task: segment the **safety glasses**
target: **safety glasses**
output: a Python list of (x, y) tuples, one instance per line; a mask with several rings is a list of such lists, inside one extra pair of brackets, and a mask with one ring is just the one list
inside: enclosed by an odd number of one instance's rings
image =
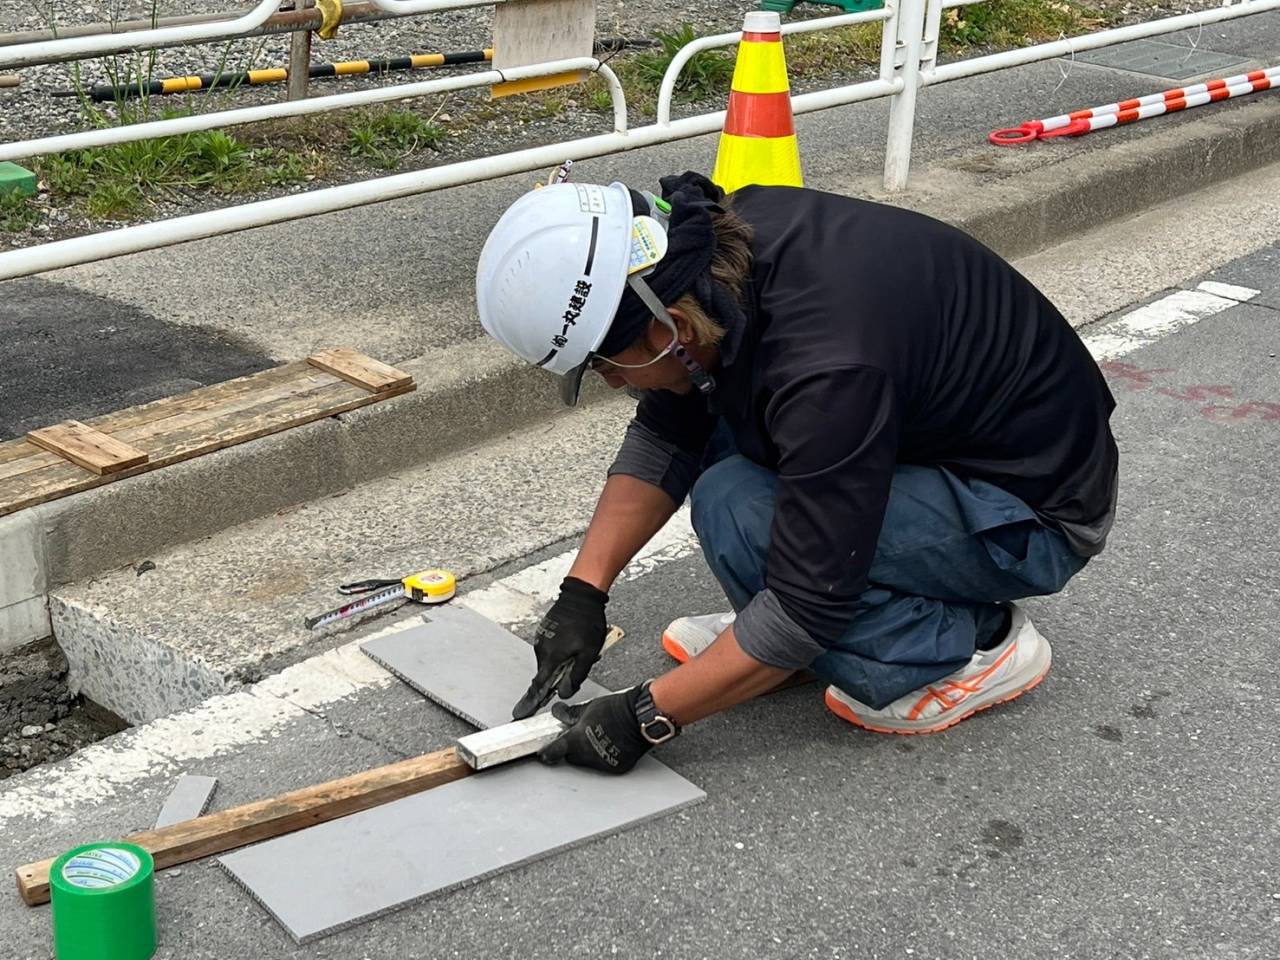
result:
[(651, 359), (642, 363), (631, 364), (619, 362), (593, 354), (588, 361), (590, 368), (598, 373), (607, 374), (611, 368), (624, 369), (642, 369), (657, 363), (671, 353), (678, 344), (678, 332), (668, 317), (663, 317), (660, 322), (664, 322), (672, 334), (671, 342)]

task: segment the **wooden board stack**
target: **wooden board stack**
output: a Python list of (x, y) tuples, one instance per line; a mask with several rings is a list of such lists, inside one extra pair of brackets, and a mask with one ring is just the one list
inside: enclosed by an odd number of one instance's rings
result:
[(304, 360), (80, 422), (73, 420), (32, 431), (25, 438), (0, 443), (0, 516), (34, 505), (62, 497), (415, 390), (412, 376), (343, 346), (319, 353)]

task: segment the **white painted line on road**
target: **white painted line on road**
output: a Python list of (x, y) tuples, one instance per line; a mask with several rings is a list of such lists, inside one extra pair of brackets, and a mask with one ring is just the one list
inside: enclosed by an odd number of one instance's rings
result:
[[(576, 548), (521, 570), (485, 588), (462, 595), (459, 599), (460, 603), (498, 622), (510, 626), (534, 619), (557, 597), (561, 582), (568, 573), (576, 553)], [(698, 543), (690, 523), (688, 506), (677, 511), (670, 521), (642, 549), (619, 577), (619, 581), (628, 582), (649, 574), (662, 564), (690, 556), (698, 550)]]
[[(389, 685), (396, 681), (351, 643), (293, 666), (249, 688), (213, 698), (192, 709), (161, 718), (82, 749), (61, 763), (33, 769), (9, 779), (0, 795), (0, 828), (10, 819), (26, 817), (64, 822), (86, 819), (86, 809), (130, 793), (138, 784), (154, 779), (160, 787), (155, 796), (158, 810), (170, 779), (197, 761), (239, 752), (248, 745), (278, 736), (287, 725), (308, 720), (327, 705), (365, 689)], [(372, 636), (404, 628), (400, 623), (388, 626)]]
[(1171, 333), (1244, 302), (1241, 298), (1244, 294), (1255, 296), (1260, 292), (1241, 287), (1229, 287), (1234, 296), (1222, 296), (1203, 290), (1179, 290), (1161, 299), (1131, 312), (1098, 332), (1082, 338), (1096, 361), (1112, 360), (1152, 343)]
[(1197, 289), (1211, 294), (1244, 303), (1260, 295), (1261, 290), (1214, 281), (1205, 281), (1198, 284)]

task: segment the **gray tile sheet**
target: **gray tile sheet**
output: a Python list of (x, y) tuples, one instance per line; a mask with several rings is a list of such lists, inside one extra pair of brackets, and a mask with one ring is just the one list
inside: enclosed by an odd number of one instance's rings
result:
[(220, 857), (220, 864), (266, 908), (298, 943), (303, 943), (432, 896), (436, 896), (595, 838), (616, 832), (703, 799), (702, 791), (650, 756), (623, 778), (567, 767), (546, 768), (532, 759), (491, 770), (384, 805)]
[[(299, 944), (324, 935), (665, 814), (705, 798), (701, 790), (650, 756), (623, 778), (565, 766), (548, 768), (531, 759), (491, 769), (438, 788), (223, 856), (218, 862), (268, 910)], [(536, 666), (532, 647), (490, 620), (457, 604), (431, 610), (429, 622), (365, 643), (363, 651), (423, 694), (479, 727), (508, 723), (512, 706), (523, 695)], [(609, 692), (588, 680), (578, 698)]]
[(163, 805), (155, 823), (158, 828), (202, 816), (208, 808), (217, 784), (217, 779), (209, 776), (183, 775)]
[[(460, 605), (452, 604), (435, 608), (425, 615), (430, 621), (364, 643), (362, 651), (425, 696), (476, 726), (487, 728), (512, 721), (511, 710), (526, 691), (537, 667), (533, 647), (487, 618)], [(589, 679), (572, 700), (587, 699), (609, 692)]]

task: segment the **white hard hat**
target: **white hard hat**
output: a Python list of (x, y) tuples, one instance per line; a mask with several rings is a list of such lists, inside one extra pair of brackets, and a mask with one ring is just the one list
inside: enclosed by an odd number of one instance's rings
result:
[(608, 332), (631, 275), (636, 279), (660, 260), (667, 247), (665, 229), (654, 217), (634, 215), (631, 190), (616, 181), (608, 186), (564, 183), (549, 185), (520, 197), (500, 218), (485, 243), (477, 265), (476, 292), (479, 317), (486, 332), (512, 352), (527, 361), (564, 377), (560, 391), (568, 404), (575, 402), (583, 372)]

